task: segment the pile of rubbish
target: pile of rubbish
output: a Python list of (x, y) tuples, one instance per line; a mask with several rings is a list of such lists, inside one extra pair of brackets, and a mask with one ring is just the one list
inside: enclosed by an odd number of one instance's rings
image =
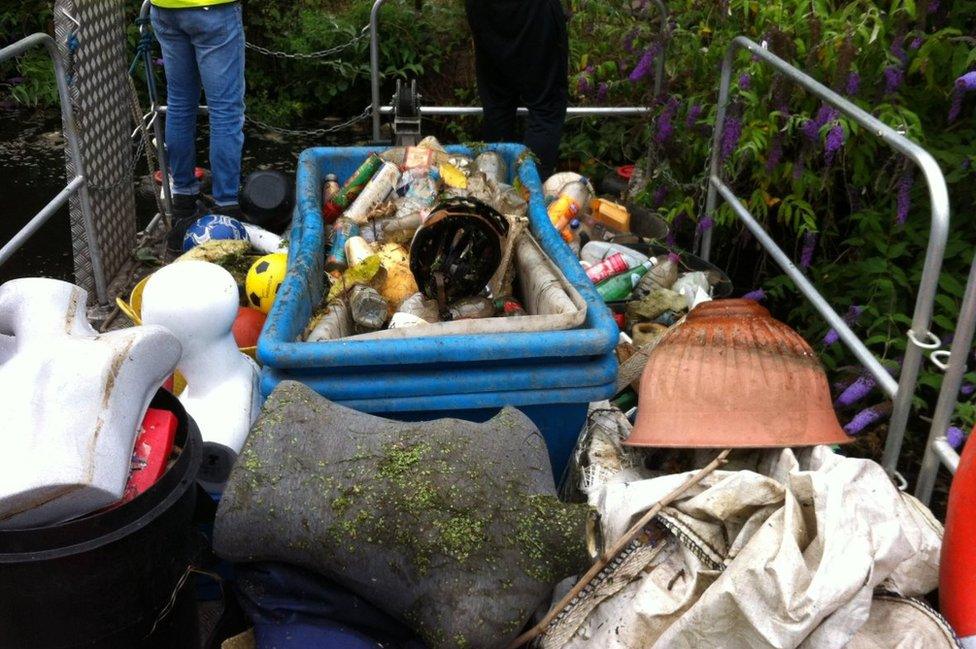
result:
[[(509, 170), (503, 157), (493, 150), (470, 156), (449, 153), (431, 136), (412, 147), (397, 147), (368, 157), (341, 187), (334, 174), (327, 174), (322, 192), (324, 219), (332, 233), (325, 264), (332, 284), (304, 333), (303, 340), (313, 342), (344, 338), (373, 339), (503, 331), (573, 328), (583, 320), (585, 304), (529, 233), (525, 189), (508, 184)], [(509, 323), (459, 324), (466, 321), (546, 315), (552, 317)]]

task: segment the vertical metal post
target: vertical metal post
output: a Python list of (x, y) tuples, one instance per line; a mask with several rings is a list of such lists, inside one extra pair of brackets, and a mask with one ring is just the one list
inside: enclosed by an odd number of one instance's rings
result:
[(662, 90), (665, 71), (665, 44), (668, 25), (669, 13), (664, 0), (654, 0), (654, 4), (657, 6), (660, 19), (660, 28), (659, 41), (661, 45), (661, 50), (656, 58), (656, 62), (654, 92), (655, 97), (660, 97)]
[(915, 494), (918, 499), (927, 505), (931, 497), (940, 464), (940, 460), (936, 452), (935, 443), (945, 436), (948, 425), (953, 414), (966, 369), (966, 364), (976, 330), (976, 259), (974, 259), (970, 272), (945, 373), (932, 420), (925, 452), (919, 473)]
[(380, 93), (379, 51), (378, 18), (378, 12), (386, 0), (375, 0), (370, 13), (370, 58), (371, 80), (371, 104), (373, 135), (373, 142), (379, 142), (381, 135), (380, 106), (381, 108)]
[[(160, 166), (163, 207), (168, 216), (172, 214), (172, 197), (168, 165), (168, 157), (165, 145), (165, 133), (162, 121), (165, 117), (159, 109), (158, 99), (153, 92), (149, 98), (150, 104), (151, 120), (153, 127), (157, 158)], [(151, 56), (147, 52), (144, 56), (144, 69), (150, 89), (154, 85), (150, 75), (153, 75)], [(146, 21), (150, 16), (151, 0), (144, 0), (140, 9), (139, 18)], [(144, 34), (148, 28), (146, 22), (141, 22), (139, 26), (140, 37)]]
[[(733, 61), (736, 50), (743, 48), (790, 80), (837, 109), (888, 145), (912, 160), (921, 170), (929, 190), (931, 206), (930, 235), (905, 355), (903, 360), (898, 391), (893, 400), (893, 410), (881, 465), (890, 473), (894, 473), (904, 436), (922, 356), (921, 339), (933, 337), (929, 331), (934, 301), (947, 240), (950, 209), (945, 179), (937, 163), (927, 151), (851, 102), (744, 36), (738, 36), (730, 44), (723, 64), (711, 162), (711, 177), (721, 182), (721, 143)], [(717, 201), (716, 189), (711, 182), (706, 202), (706, 216), (713, 217)], [(710, 257), (711, 232), (707, 231), (702, 238), (701, 255), (706, 260)]]

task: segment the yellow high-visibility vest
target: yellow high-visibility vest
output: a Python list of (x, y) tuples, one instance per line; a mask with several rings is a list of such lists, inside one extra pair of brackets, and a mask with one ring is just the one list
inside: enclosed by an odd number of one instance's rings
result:
[(152, 4), (158, 7), (170, 9), (174, 9), (197, 8), (222, 4), (232, 2), (235, 0), (151, 0)]

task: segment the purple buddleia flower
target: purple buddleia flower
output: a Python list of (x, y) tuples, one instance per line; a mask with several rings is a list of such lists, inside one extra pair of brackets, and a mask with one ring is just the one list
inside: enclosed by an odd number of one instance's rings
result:
[(835, 123), (826, 136), (825, 147), (825, 161), (828, 165), (832, 163), (835, 153), (844, 145), (845, 139), (845, 133), (843, 127), (840, 123)]
[(929, 15), (938, 11), (940, 6), (940, 0), (930, 0), (926, 8), (926, 11)]
[(822, 127), (834, 120), (839, 116), (839, 112), (830, 105), (822, 104), (814, 118), (807, 120), (801, 128), (802, 133), (811, 141), (815, 142), (819, 140), (819, 133)]
[(972, 396), (976, 391), (976, 385), (969, 383), (964, 383), (960, 389), (960, 393), (965, 396)]
[(629, 80), (636, 83), (649, 75), (652, 69), (653, 64), (659, 50), (659, 45), (655, 44), (644, 51), (636, 66), (629, 76)]
[(857, 413), (843, 428), (846, 433), (850, 436), (855, 436), (859, 434), (882, 418), (882, 410), (877, 406), (864, 409)]
[(656, 208), (662, 205), (668, 193), (668, 186), (661, 185), (656, 188), (652, 195), (651, 201), (652, 203), (652, 207)]
[(952, 448), (957, 450), (961, 448), (965, 442), (966, 436), (963, 430), (954, 426), (949, 426), (946, 431), (946, 439), (948, 443)]
[(686, 127), (690, 129), (697, 123), (703, 111), (703, 107), (698, 104), (694, 104), (689, 109), (685, 123)]
[(951, 123), (955, 121), (961, 112), (963, 100), (965, 93), (976, 89), (976, 70), (967, 73), (956, 79), (954, 86), (953, 98), (948, 117), (948, 121)]
[(764, 290), (760, 288), (752, 291), (743, 295), (742, 299), (758, 302), (765, 300), (766, 296)]
[[(848, 326), (854, 326), (864, 311), (864, 307), (857, 305), (852, 305), (848, 310), (843, 319)], [(836, 343), (839, 339), (839, 333), (831, 327), (825, 335), (823, 341), (826, 346), (830, 346)]]
[(739, 87), (743, 90), (749, 90), (751, 83), (751, 78), (748, 73), (744, 73), (738, 78), (738, 83)]
[(714, 220), (710, 217), (705, 216), (697, 223), (696, 231), (699, 235), (711, 229), (714, 225)]
[(627, 53), (631, 54), (634, 52), (635, 44), (639, 34), (639, 29), (633, 29), (624, 40), (623, 44), (623, 48)]
[(741, 136), (742, 128), (741, 122), (737, 117), (729, 116), (725, 120), (721, 141), (720, 156), (722, 161), (728, 159), (736, 149)]
[(845, 93), (850, 96), (858, 95), (860, 85), (860, 76), (857, 72), (852, 71), (848, 75), (845, 85)]
[(903, 37), (899, 36), (892, 42), (890, 49), (892, 53), (900, 62), (902, 66), (906, 65), (908, 61), (908, 55), (903, 46)]
[(666, 245), (670, 247), (676, 247), (677, 245), (676, 233), (674, 231), (672, 227), (668, 232), (666, 236)]
[(899, 179), (898, 184), (896, 202), (896, 221), (898, 225), (904, 225), (908, 217), (911, 205), (911, 197), (910, 193), (914, 182), (912, 170), (908, 170)]
[(920, 36), (916, 36), (911, 42), (909, 46), (910, 50), (916, 50), (920, 49), (921, 45), (923, 44), (923, 40)]
[(901, 68), (897, 66), (889, 66), (884, 70), (883, 74), (885, 81), (885, 94), (890, 95), (896, 93), (902, 85), (904, 78), (904, 74)]
[(835, 401), (835, 405), (839, 407), (849, 407), (860, 401), (870, 394), (876, 386), (876, 381), (872, 375), (864, 374), (852, 383)]
[(661, 113), (656, 120), (657, 129), (654, 137), (657, 144), (663, 144), (669, 140), (674, 130), (672, 121), (679, 105), (678, 100), (672, 97), (668, 101)]
[(779, 164), (782, 158), (783, 151), (781, 134), (778, 131), (773, 137), (767, 157), (765, 168), (767, 172), (772, 172), (775, 167)]
[(579, 76), (577, 89), (579, 97), (584, 97), (588, 95), (591, 90), (591, 86), (589, 78), (585, 73)]
[(605, 82), (600, 82), (597, 88), (596, 99), (599, 103), (605, 101), (608, 95), (608, 84)]
[(808, 269), (812, 264), (813, 257), (816, 247), (818, 236), (816, 232), (807, 232), (804, 236), (802, 249), (801, 251), (800, 264), (801, 268)]

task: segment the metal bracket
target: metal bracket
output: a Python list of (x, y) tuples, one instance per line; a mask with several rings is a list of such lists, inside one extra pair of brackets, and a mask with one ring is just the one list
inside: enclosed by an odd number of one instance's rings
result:
[(397, 80), (395, 93), (393, 97), (394, 117), (393, 129), (395, 146), (414, 146), (421, 140), (421, 114), (419, 109), (421, 96), (417, 90), (416, 80), (411, 80), (409, 86), (401, 80)]

